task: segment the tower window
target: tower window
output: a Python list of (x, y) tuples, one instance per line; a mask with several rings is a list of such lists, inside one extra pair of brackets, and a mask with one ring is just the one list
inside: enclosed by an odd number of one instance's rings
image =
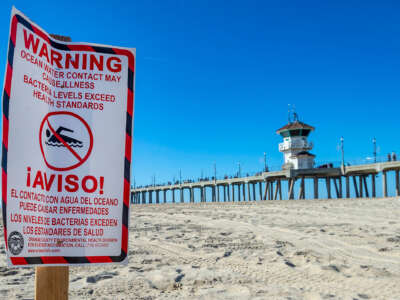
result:
[(300, 134), (300, 130), (291, 130), (290, 133), (291, 136), (299, 136)]

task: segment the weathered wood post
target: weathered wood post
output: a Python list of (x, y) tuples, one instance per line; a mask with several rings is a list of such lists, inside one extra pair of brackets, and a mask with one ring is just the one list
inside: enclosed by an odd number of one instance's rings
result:
[(318, 183), (318, 177), (315, 176), (313, 179), (314, 185), (314, 199), (318, 199), (319, 198)]
[(282, 191), (281, 184), (281, 180), (279, 180), (279, 194), (280, 200), (284, 200), (282, 198)]
[(363, 183), (365, 191), (365, 195), (368, 199), (369, 197), (369, 192), (367, 182), (366, 178), (367, 180), (368, 175), (364, 175), (363, 178)]
[(280, 180), (278, 179), (276, 182), (275, 191), (274, 195), (273, 200), (277, 200), (278, 193)]
[(387, 197), (388, 196), (387, 181), (387, 171), (383, 171), (382, 182), (383, 193), (383, 197)]
[(376, 196), (376, 187), (375, 178), (376, 174), (372, 174), (371, 178), (372, 184), (372, 197), (375, 198)]
[(356, 180), (356, 176), (352, 176), (353, 180), (354, 187), (356, 198), (359, 198), (359, 194)]
[(340, 198), (340, 194), (337, 182), (337, 179), (335, 178), (333, 178), (334, 185), (336, 194), (336, 198)]
[(345, 177), (346, 183), (346, 198), (350, 198), (350, 183), (349, 176), (346, 175)]
[(289, 193), (289, 200), (295, 199), (294, 198), (294, 192), (295, 178), (290, 178), (288, 182), (289, 190), (288, 195)]
[(300, 187), (300, 189), (298, 198), (300, 199), (304, 199), (305, 197), (305, 180), (303, 175), (301, 178)]
[(326, 183), (327, 195), (328, 199), (331, 199), (331, 190), (330, 177), (326, 177)]
[(51, 267), (44, 266), (42, 267), (35, 267), (35, 300), (51, 300), (55, 299), (60, 300), (68, 300), (69, 276), (69, 266)]
[(269, 187), (269, 181), (267, 180), (265, 180), (265, 189), (264, 193), (263, 200), (266, 200), (267, 199), (267, 195)]

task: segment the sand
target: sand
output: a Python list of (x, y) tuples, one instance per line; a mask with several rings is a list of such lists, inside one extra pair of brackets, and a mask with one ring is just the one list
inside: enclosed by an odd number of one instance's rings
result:
[[(127, 266), (70, 267), (70, 299), (300, 299), (400, 299), (400, 199), (384, 199), (310, 200), (278, 201), (265, 201), (254, 203), (169, 204), (132, 206), (129, 249), (130, 262)], [(33, 299), (34, 268), (9, 269), (6, 265), (3, 239), (1, 236), (0, 271), (0, 299)]]

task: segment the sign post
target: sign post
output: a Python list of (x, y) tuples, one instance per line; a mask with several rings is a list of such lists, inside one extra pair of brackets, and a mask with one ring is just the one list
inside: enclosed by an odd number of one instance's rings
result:
[(49, 267), (35, 267), (35, 300), (51, 300), (55, 299), (60, 300), (68, 300), (69, 274), (69, 267), (60, 266), (58, 267)]
[(8, 55), (3, 95), (2, 160), (2, 203), (4, 234), (9, 266), (36, 266), (35, 299), (68, 299), (68, 265), (127, 263), (132, 134), (135, 67), (135, 49), (85, 43), (73, 43), (64, 37), (51, 36), (13, 7), (11, 18)]

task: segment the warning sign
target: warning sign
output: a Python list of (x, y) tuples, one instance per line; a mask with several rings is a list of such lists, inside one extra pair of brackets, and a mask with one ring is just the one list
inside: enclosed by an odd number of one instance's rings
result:
[(42, 29), (13, 7), (10, 28), (10, 34), (3, 97), (2, 173), (2, 198), (4, 233), (9, 264), (13, 266), (50, 264), (55, 265), (126, 262), (128, 250), (128, 228), (133, 110), (135, 67), (135, 50), (94, 44), (62, 42), (53, 39)]

